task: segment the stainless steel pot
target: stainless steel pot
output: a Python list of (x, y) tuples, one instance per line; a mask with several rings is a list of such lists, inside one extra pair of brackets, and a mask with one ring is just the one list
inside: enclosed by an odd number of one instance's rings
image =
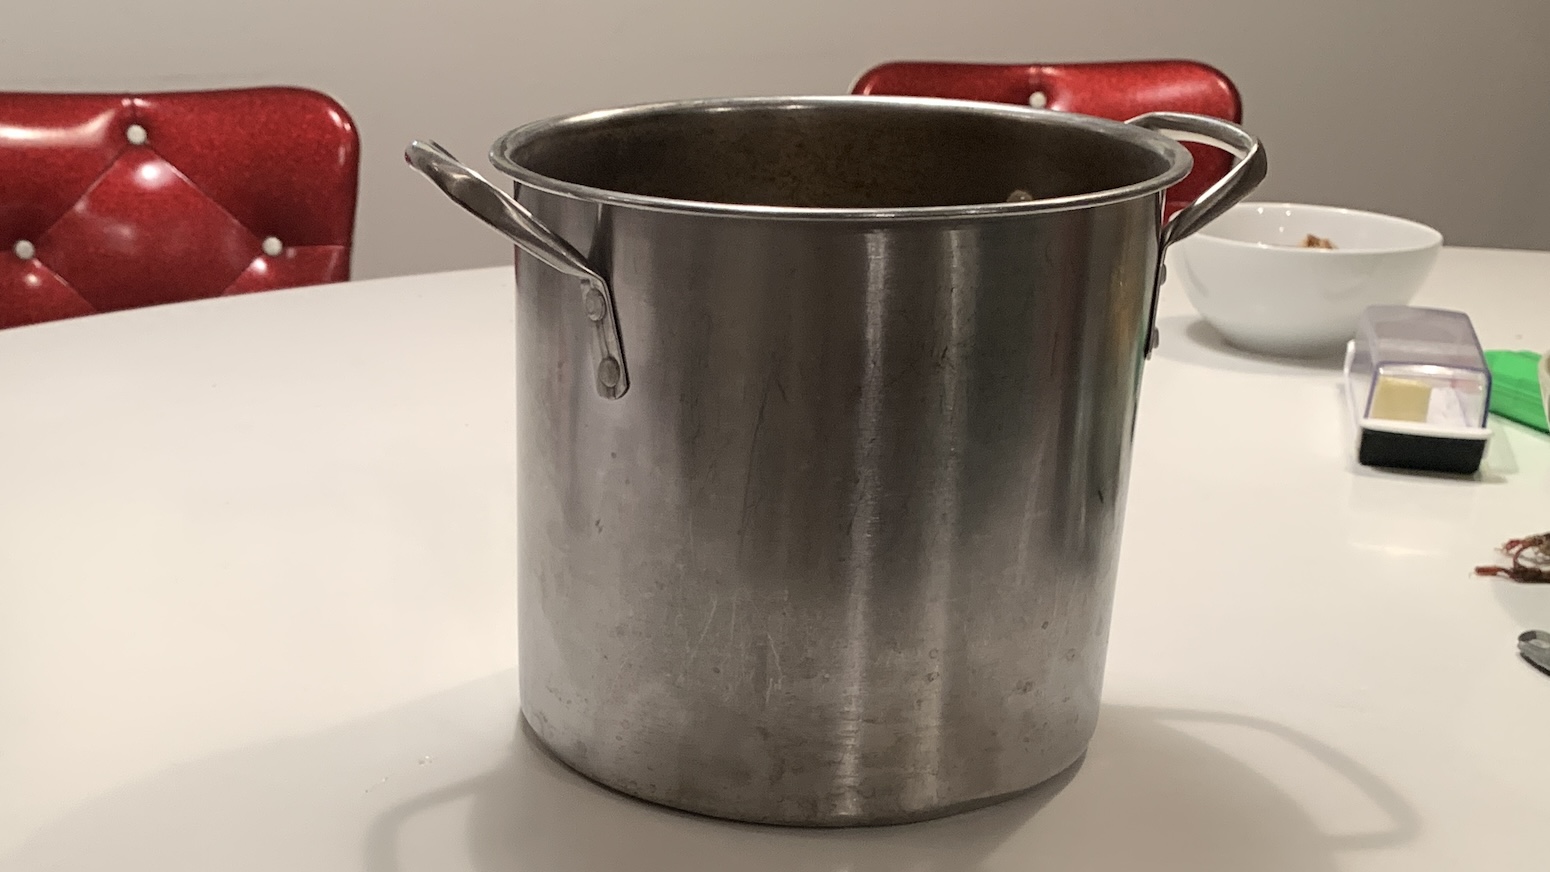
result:
[[(1096, 724), (1136, 399), (1163, 249), (1247, 194), (1266, 171), (1260, 144), (1233, 124), (1199, 116), (1153, 113), (1124, 124), (1082, 116), (957, 101), (833, 96), (683, 102), (592, 113), (524, 126), (497, 140), (490, 158), (515, 180), (521, 206), (432, 144), (411, 144), (407, 158), (455, 199), (516, 242), (520, 477), (520, 666), (522, 711), (535, 734), (567, 764), (604, 784), (657, 803), (728, 818), (799, 825), (871, 824), (928, 818), (987, 803), (1055, 776), (1081, 756)], [(1240, 158), (1226, 179), (1164, 224), (1162, 191), (1189, 171), (1189, 152), (1160, 132), (1225, 146)]]

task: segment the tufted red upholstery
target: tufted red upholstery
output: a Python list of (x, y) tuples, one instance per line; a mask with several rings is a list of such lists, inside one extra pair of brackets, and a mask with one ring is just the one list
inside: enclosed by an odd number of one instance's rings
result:
[[(1046, 108), (1124, 120), (1151, 111), (1178, 111), (1209, 115), (1240, 123), (1241, 103), (1237, 88), (1224, 74), (1212, 67), (1194, 61), (1160, 60), (1049, 65), (906, 62), (885, 63), (866, 71), (857, 81), (852, 92), (859, 94), (942, 97), (1028, 105), (1035, 92), (1044, 95)], [(1186, 142), (1196, 162), (1191, 174), (1167, 192), (1167, 210), (1169, 214), (1187, 205), (1227, 172), (1232, 159), (1218, 149)]]
[(296, 88), (253, 89), (135, 95), (0, 93), (0, 328), (162, 303), (344, 280), (348, 278), (357, 190), (359, 143), (354, 124), (343, 108), (324, 94)]

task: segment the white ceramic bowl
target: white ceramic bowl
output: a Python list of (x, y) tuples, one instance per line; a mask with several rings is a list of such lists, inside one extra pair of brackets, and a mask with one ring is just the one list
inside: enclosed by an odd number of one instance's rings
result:
[[(1175, 262), (1193, 306), (1229, 343), (1248, 350), (1275, 355), (1307, 357), (1335, 353), (1352, 337), (1362, 311), (1372, 304), (1408, 304), (1430, 271), (1443, 241), (1440, 233), (1422, 224), (1393, 216), (1342, 208), (1286, 203), (1240, 203), (1176, 247)], [(1334, 250), (1302, 247), (1308, 234), (1332, 241)]]

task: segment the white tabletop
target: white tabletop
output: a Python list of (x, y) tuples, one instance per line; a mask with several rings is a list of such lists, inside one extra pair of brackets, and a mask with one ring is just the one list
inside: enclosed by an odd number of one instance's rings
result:
[[(733, 825), (660, 810), (596, 788), (550, 760), (516, 729), (513, 307), (509, 271), (498, 269), (374, 281), (154, 308), (0, 332), (0, 869), (195, 870), (779, 870), (1518, 870), (1550, 867), (1550, 680), (1516, 658), (1516, 633), (1550, 625), (1550, 590), (1471, 576), (1503, 539), (1550, 528), (1550, 437), (1497, 420), (1486, 467), (1475, 481), (1374, 471), (1355, 466), (1338, 376), (1330, 366), (1263, 361), (1224, 348), (1173, 287), (1164, 293), (1161, 348), (1146, 371), (1102, 716), (1086, 762), (1051, 785), (991, 809), (912, 827), (816, 832)], [(1447, 249), (1417, 303), (1466, 309), (1487, 347), (1550, 349), (1550, 254)]]

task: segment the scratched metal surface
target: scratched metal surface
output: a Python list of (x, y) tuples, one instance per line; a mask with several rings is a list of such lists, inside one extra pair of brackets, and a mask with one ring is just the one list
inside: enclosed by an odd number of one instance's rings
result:
[(870, 104), (827, 111), (712, 112), (589, 126), (533, 158), (551, 175), (610, 189), (713, 202), (886, 208), (1003, 200), (1015, 188), (1051, 195), (1132, 186), (1158, 189), (1079, 209), (930, 217), (869, 215), (827, 220), (698, 212), (524, 187), (520, 199), (612, 281), (632, 387), (620, 400), (599, 398), (579, 285), (523, 255), (517, 261), (520, 652), (523, 711), (537, 735), (569, 765), (620, 790), (680, 808), (747, 820), (804, 824), (878, 823), (934, 816), (1033, 786), (1078, 759), (1095, 727), (1134, 406), (1157, 251), (1161, 196), (1175, 146), (1118, 124), (1123, 136), (1026, 113), (941, 112)]
[(1061, 771), (1084, 751), (1097, 711), (1118, 534), (1159, 209), (1155, 196), (1078, 212), (969, 223), (874, 226), (740, 220), (596, 206), (528, 190), (523, 200), (612, 276), (633, 384), (625, 398), (605, 401), (594, 393), (587, 327), (575, 284), (525, 257), (518, 261), (521, 678), (524, 713), (540, 737), (568, 764), (621, 790), (677, 807), (745, 819), (798, 823), (872, 822), (926, 817), (1028, 787)]

